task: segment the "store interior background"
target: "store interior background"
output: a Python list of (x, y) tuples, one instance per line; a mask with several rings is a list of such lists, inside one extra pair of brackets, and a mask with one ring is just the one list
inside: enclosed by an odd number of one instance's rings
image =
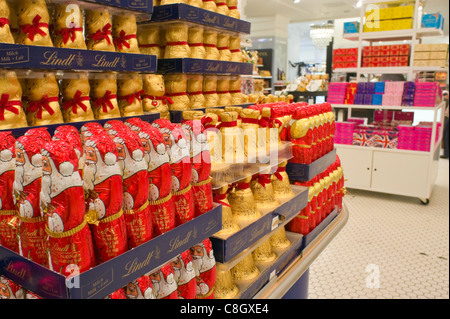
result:
[[(360, 20), (361, 9), (357, 6), (358, 0), (302, 0), (297, 3), (292, 0), (241, 0), (239, 4), (242, 18), (252, 23), (251, 44), (250, 50), (273, 49), (273, 56), (272, 75), (275, 79), (279, 70), (284, 71), (287, 85), (298, 78), (298, 67), (291, 65), (301, 62), (309, 64), (325, 65), (327, 61), (327, 55), (326, 48), (316, 48), (310, 36), (310, 25), (322, 25), (328, 21), (333, 21), (335, 29), (332, 48), (350, 48), (358, 46), (358, 42), (343, 39), (343, 26), (345, 22)], [(425, 37), (422, 43), (449, 43), (449, 11), (442, 8), (448, 8), (448, 0), (426, 0), (423, 13), (441, 13), (444, 18), (444, 36)], [(433, 121), (432, 113), (424, 111), (416, 111), (415, 124), (421, 121)], [(389, 45), (398, 43), (390, 41)], [(317, 101), (322, 102), (320, 96)], [(277, 92), (275, 87), (273, 92)]]
[[(309, 295), (309, 299), (372, 299), (449, 298), (449, 160), (440, 159), (439, 172), (430, 204), (426, 206), (422, 205), (414, 198), (350, 189), (344, 201), (350, 210), (350, 218), (346, 227), (311, 266)], [(294, 81), (297, 76), (297, 68), (291, 67), (289, 62), (326, 63), (326, 50), (316, 48), (309, 35), (311, 24), (321, 24), (333, 19), (335, 28), (333, 48), (348, 48), (357, 47), (359, 43), (343, 39), (343, 24), (347, 21), (359, 21), (361, 9), (356, 7), (357, 0), (301, 0), (298, 4), (291, 0), (241, 0), (241, 10), (243, 17), (252, 23), (252, 50), (267, 49), (274, 49), (274, 64), (271, 72), (276, 77), (278, 68), (286, 71), (286, 82)], [(427, 0), (423, 13), (440, 13), (445, 17), (444, 36), (423, 38), (423, 43), (449, 43), (449, 2), (445, 0)], [(367, 267), (373, 264), (380, 268), (381, 276), (381, 289), (368, 289), (365, 282), (368, 276)], [(433, 121), (433, 112), (416, 111), (414, 125), (421, 121)]]

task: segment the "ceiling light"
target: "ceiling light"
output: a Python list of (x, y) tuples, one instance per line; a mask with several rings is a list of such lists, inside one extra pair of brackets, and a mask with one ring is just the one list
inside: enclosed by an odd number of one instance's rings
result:
[(296, 4), (301, 2), (301, 0), (293, 0), (293, 4), (294, 2)]
[(320, 25), (311, 25), (310, 30), (310, 36), (314, 43), (314, 45), (318, 48), (325, 48), (329, 45), (333, 38), (335, 32), (334, 25), (331, 21), (326, 24)]
[(358, 1), (355, 5), (356, 8), (361, 8), (361, 7), (363, 3), (363, 1), (362, 0), (358, 0)]

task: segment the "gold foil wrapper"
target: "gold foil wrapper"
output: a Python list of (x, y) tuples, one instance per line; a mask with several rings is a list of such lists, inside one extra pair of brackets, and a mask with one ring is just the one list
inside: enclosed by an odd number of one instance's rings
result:
[[(256, 208), (256, 203), (252, 192), (250, 188), (243, 189), (235, 188), (234, 191), (230, 192), (228, 196), (228, 200), (229, 200), (235, 221), (239, 224), (240, 227), (244, 227), (250, 223), (260, 218), (261, 214)], [(250, 178), (241, 181), (241, 183), (250, 183), (251, 176)]]
[[(118, 97), (124, 97), (129, 96), (135, 94), (139, 94), (138, 92), (143, 91), (143, 81), (141, 76), (137, 74), (129, 74), (126, 79), (118, 79), (117, 83), (118, 91)], [(142, 103), (141, 98), (136, 96), (131, 103), (125, 98), (120, 98), (118, 102), (119, 107), (120, 111), (122, 117), (126, 117), (137, 116), (143, 115), (143, 107)]]
[(144, 54), (153, 55), (157, 56), (157, 59), (161, 59), (163, 57), (161, 52), (160, 41), (160, 29), (158, 25), (154, 24), (148, 24), (140, 27), (138, 31), (137, 38), (140, 46), (139, 48), (141, 53)]
[[(88, 50), (104, 51), (115, 52), (115, 48), (111, 34), (108, 35), (104, 38), (97, 40), (91, 37), (98, 32), (103, 32), (108, 25), (112, 26), (112, 18), (109, 10), (105, 9), (94, 10), (86, 9), (85, 12), (85, 33), (87, 37), (86, 43)], [(111, 31), (111, 29), (108, 30)]]
[[(90, 121), (94, 120), (94, 115), (89, 98), (90, 94), (90, 87), (88, 78), (86, 73), (79, 73), (77, 79), (63, 79), (61, 83), (63, 102), (64, 103), (70, 100), (74, 105), (74, 107), (67, 108), (63, 108), (62, 112), (63, 118), (65, 123), (70, 123)], [(85, 100), (77, 101), (77, 98), (85, 98)], [(80, 96), (76, 97), (78, 93)], [(75, 106), (76, 110), (75, 112), (74, 109)]]
[(220, 56), (219, 60), (224, 61), (231, 61), (230, 41), (230, 35), (225, 33), (219, 33), (218, 36), (217, 46), (219, 50)]
[(234, 219), (233, 214), (230, 203), (226, 197), (226, 194), (228, 190), (228, 185), (226, 185), (221, 188), (213, 191), (214, 193), (214, 197), (219, 196), (223, 196), (225, 198), (215, 202), (222, 205), (222, 229), (214, 235), (224, 237), (232, 235), (240, 230), (239, 226)]
[(0, 122), (0, 126), (4, 129), (10, 129), (24, 127), (28, 127), (26, 116), (24, 109), (20, 104), (22, 97), (22, 87), (19, 81), (15, 72), (11, 71), (1, 70), (0, 73), (0, 97), (4, 95), (8, 95), (8, 102), (19, 104), (13, 107), (17, 110), (17, 114), (9, 110), (5, 109), (3, 115), (4, 113), (4, 120)]
[(204, 34), (204, 43), (206, 52), (205, 57), (205, 59), (212, 60), (219, 60), (220, 58), (220, 53), (217, 47), (218, 36), (218, 32), (214, 31), (205, 31)]
[(216, 282), (214, 288), (214, 295), (215, 299), (234, 299), (239, 293), (239, 289), (235, 283), (234, 283), (231, 271), (227, 269), (228, 270), (217, 268)]
[(256, 264), (257, 263), (269, 263), (275, 260), (277, 257), (276, 253), (273, 250), (270, 239), (268, 239), (254, 250), (252, 253), (253, 258)]
[(279, 227), (279, 228), (270, 238), (270, 242), (273, 248), (278, 248), (283, 249), (288, 247), (292, 244), (286, 236), (285, 228), (283, 227)]
[(203, 44), (204, 33), (204, 29), (201, 27), (189, 27), (188, 42), (191, 50), (190, 55), (191, 58), (204, 59), (205, 59), (206, 54), (206, 50)]
[(189, 29), (187, 25), (180, 23), (175, 23), (167, 26), (165, 33), (166, 46), (164, 54), (164, 59), (179, 58), (186, 58), (190, 57), (191, 50), (188, 44), (188, 35)]
[(264, 214), (272, 211), (277, 208), (281, 204), (276, 199), (274, 193), (273, 187), (270, 181), (266, 184), (261, 184), (257, 179), (251, 182), (251, 189), (253, 193), (257, 210)]
[(245, 280), (246, 281), (253, 280), (259, 276), (260, 275), (260, 271), (259, 269), (254, 262), (252, 254), (249, 254), (241, 260), (238, 264), (231, 269), (232, 278), (237, 281), (241, 281)]

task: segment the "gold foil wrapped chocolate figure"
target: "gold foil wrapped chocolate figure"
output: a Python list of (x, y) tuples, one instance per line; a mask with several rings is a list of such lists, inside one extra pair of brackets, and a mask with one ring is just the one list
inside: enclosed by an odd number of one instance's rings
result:
[(188, 95), (190, 100), (191, 108), (194, 109), (202, 109), (206, 107), (206, 100), (203, 93), (203, 76), (201, 75), (191, 75), (193, 76), (189, 76), (188, 83), (187, 82), (188, 90)]
[(126, 77), (126, 79), (118, 79), (117, 83), (118, 91), (118, 100), (120, 112), (122, 117), (127, 117), (143, 115), (142, 96), (145, 93), (143, 89), (143, 82), (142, 78), (140, 74), (131, 74)]
[(241, 260), (238, 264), (231, 269), (232, 276), (234, 280), (238, 281), (242, 281), (244, 280), (246, 281), (253, 280), (260, 275), (260, 271), (258, 267), (256, 265), (253, 259), (252, 254), (249, 254)]
[(219, 106), (219, 97), (217, 93), (217, 83), (218, 77), (215, 75), (206, 75), (204, 76), (203, 89), (203, 94), (205, 98), (205, 108), (213, 108)]
[(175, 23), (169, 24), (166, 28), (165, 33), (166, 45), (164, 55), (164, 59), (185, 58), (190, 57), (191, 51), (188, 42), (188, 33), (189, 27), (182, 23)]
[(218, 31), (206, 30), (204, 33), (204, 39), (203, 41), (206, 52), (205, 59), (212, 60), (219, 60), (220, 58), (220, 53), (217, 47), (218, 39)]
[(254, 197), (252, 192), (250, 188), (250, 184), (252, 177), (250, 176), (236, 183), (234, 190), (229, 193), (228, 198), (233, 214), (235, 220), (241, 228), (246, 226), (260, 218), (261, 216), (260, 212), (256, 209), (256, 205)]
[(227, 184), (226, 184), (220, 188), (213, 191), (213, 198), (215, 203), (222, 205), (222, 230), (215, 234), (217, 236), (229, 236), (235, 233), (240, 230), (239, 226), (235, 221), (233, 217), (233, 213), (231, 208), (230, 203), (227, 198), (227, 194), (229, 188)]
[(217, 93), (219, 97), (219, 106), (228, 106), (232, 104), (232, 97), (230, 91), (230, 82), (229, 77), (225, 76), (219, 76), (217, 82)]
[(284, 163), (279, 164), (277, 171), (272, 177), (271, 181), (275, 197), (281, 202), (285, 202), (296, 195), (294, 193), (292, 190), (288, 174), (286, 172), (287, 161), (282, 162)]
[(163, 75), (155, 74), (147, 74), (143, 76), (143, 86), (144, 90), (143, 101), (143, 108), (144, 112), (156, 112), (161, 114), (161, 119), (165, 119), (170, 120), (169, 105), (174, 102), (170, 98), (166, 96), (166, 91), (164, 77)]
[(240, 19), (241, 18), (240, 13), (238, 7), (238, 0), (227, 0), (226, 2), (229, 9), (228, 16), (238, 19)]
[(199, 26), (193, 26), (189, 28), (188, 38), (188, 42), (190, 49), (190, 58), (203, 59), (205, 59), (206, 55), (206, 51), (205, 47), (203, 43), (204, 34), (204, 30), (203, 27)]
[(113, 42), (112, 33), (112, 19), (110, 14), (108, 10), (91, 10), (89, 9), (85, 11), (85, 22), (86, 42), (88, 50), (106, 51), (115, 52), (115, 47)]
[(69, 123), (87, 121), (94, 120), (94, 116), (91, 105), (90, 98), (90, 84), (86, 73), (78, 73), (76, 79), (63, 79), (61, 83), (62, 103), (62, 110), (64, 122)]
[(15, 42), (13, 35), (11, 31), (11, 26), (10, 15), (11, 13), (10, 8), (6, 0), (0, 0), (0, 43), (7, 43), (14, 44)]
[(214, 292), (215, 299), (233, 299), (240, 293), (239, 289), (235, 283), (234, 283), (232, 275), (230, 270), (226, 269), (218, 268), (216, 276), (217, 276), (216, 281), (214, 288)]
[(222, 14), (224, 15), (228, 15), (229, 13), (229, 8), (228, 8), (226, 0), (214, 0), (216, 4), (217, 10), (216, 8), (216, 13)]
[(117, 52), (134, 53), (140, 53), (137, 37), (137, 28), (136, 15), (132, 14), (115, 15), (114, 17), (112, 30), (113, 42)]
[(22, 87), (14, 71), (1, 70), (0, 73), (0, 127), (5, 130), (15, 128), (24, 127), (28, 126), (22, 102)]
[(50, 15), (45, 0), (19, 0), (16, 7), (17, 11), (17, 19), (20, 31), (20, 32), (17, 42), (19, 44), (53, 47), (53, 43), (49, 33)]
[(279, 227), (279, 228), (270, 238), (270, 242), (273, 248), (279, 248), (281, 249), (289, 247), (292, 244), (286, 236), (285, 228), (283, 227)]
[(271, 174), (260, 174), (254, 176), (251, 183), (251, 187), (254, 197), (257, 210), (264, 214), (272, 211), (281, 204), (276, 200), (271, 182)]
[(271, 244), (270, 239), (267, 239), (252, 252), (253, 260), (254, 260), (256, 264), (260, 264), (269, 263), (275, 260), (277, 257), (276, 253), (274, 252)]
[(84, 36), (83, 21), (83, 15), (79, 6), (74, 4), (67, 5), (63, 4), (55, 4), (53, 23), (55, 36), (54, 41), (55, 47), (64, 48), (87, 49)]
[(100, 78), (90, 79), (91, 94), (92, 106), (94, 114), (95, 119), (108, 119), (117, 118), (121, 117), (117, 99), (117, 86), (116, 77), (113, 73), (104, 75)]
[(160, 26), (152, 24), (146, 24), (148, 25), (141, 26), (138, 30), (137, 37), (139, 45), (139, 49), (141, 54), (155, 55), (159, 59), (163, 58), (162, 52), (160, 44)]
[(190, 104), (190, 100), (187, 91), (187, 75), (181, 74), (171, 74), (165, 76), (165, 84), (167, 91), (167, 96), (174, 102), (169, 105), (169, 110), (173, 110), (182, 111), (187, 110), (191, 108)]

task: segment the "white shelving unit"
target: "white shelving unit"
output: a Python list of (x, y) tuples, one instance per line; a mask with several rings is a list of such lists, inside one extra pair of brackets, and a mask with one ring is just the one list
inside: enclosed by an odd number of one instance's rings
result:
[[(350, 105), (334, 104), (333, 108), (341, 110), (348, 109), (348, 117), (352, 117), (352, 110), (370, 109), (375, 110), (385, 110), (433, 112), (432, 140), (429, 152), (394, 149), (386, 149), (346, 145), (336, 145), (337, 152), (341, 160), (346, 177), (346, 187), (357, 189), (419, 198), (423, 203), (428, 205), (437, 176), (440, 153), (440, 149), (443, 133), (445, 110), (444, 102), (433, 108), (427, 107), (386, 106), (374, 105)], [(363, 33), (366, 6), (371, 4), (392, 3), (392, 1), (377, 1), (365, 1), (361, 9), (360, 33), (347, 35), (343, 38), (350, 40), (357, 41), (360, 49), (358, 56), (358, 68), (352, 69), (340, 69), (333, 72), (356, 73), (358, 82), (363, 74), (369, 75), (382, 74), (406, 74), (409, 81), (414, 81), (417, 72), (432, 71), (448, 71), (448, 68), (430, 67), (414, 67), (414, 46), (421, 41), (423, 37), (443, 35), (442, 29), (420, 29), (419, 0), (411, 0), (410, 2), (415, 4), (415, 8), (413, 29), (405, 30)], [(371, 46), (374, 42), (404, 41), (411, 41), (411, 58), (409, 67), (369, 68), (361, 68), (363, 43), (369, 42)], [(442, 124), (439, 133), (440, 139), (436, 140), (438, 122)], [(342, 110), (337, 115), (338, 120), (342, 121), (343, 117)]]
[[(360, 32), (353, 34), (345, 34), (342, 39), (358, 42), (359, 51), (358, 58), (358, 68), (340, 69), (336, 69), (332, 72), (339, 73), (357, 73), (357, 79), (359, 80), (363, 74), (367, 75), (384, 74), (406, 74), (408, 81), (413, 81), (417, 72), (440, 72), (444, 71), (448, 72), (448, 67), (444, 68), (438, 67), (414, 67), (414, 50), (415, 44), (420, 43), (424, 37), (440, 36), (444, 35), (443, 30), (430, 28), (421, 28), (421, 18), (419, 8), (421, 0), (410, 0), (410, 2), (415, 4), (413, 29), (373, 32), (363, 32), (365, 19), (365, 13), (367, 5), (373, 5), (385, 3), (393, 3), (397, 1), (375, 0), (370, 1), (365, 1), (361, 8), (360, 23)], [(392, 41), (406, 41), (411, 42), (411, 50), (410, 67), (369, 68), (362, 68), (362, 50), (363, 44), (368, 42), (371, 45), (377, 42), (389, 42)]]

